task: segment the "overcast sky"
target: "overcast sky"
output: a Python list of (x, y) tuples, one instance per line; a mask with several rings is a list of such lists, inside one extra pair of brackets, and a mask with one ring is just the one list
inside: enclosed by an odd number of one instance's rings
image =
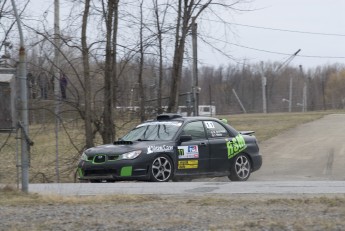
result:
[[(219, 12), (219, 18), (203, 16), (198, 20), (198, 30), (200, 34), (208, 36), (207, 40), (233, 59), (222, 55), (216, 50), (211, 48), (199, 39), (198, 43), (199, 53), (199, 65), (212, 65), (216, 66), (238, 63), (257, 63), (261, 61), (278, 61), (283, 62), (292, 54), (301, 49), (300, 53), (290, 64), (294, 66), (302, 65), (307, 68), (325, 64), (340, 63), (345, 63), (345, 0), (253, 0), (251, 4), (240, 7), (249, 10), (244, 12), (227, 14)], [(48, 8), (51, 13), (53, 10), (53, 0), (45, 1), (39, 1), (35, 0), (31, 2), (35, 14), (43, 14), (43, 11)], [(221, 23), (221, 19), (230, 23), (225, 25)], [(59, 0), (63, 2), (66, 0)]]
[[(221, 45), (222, 49), (237, 59), (237, 61), (246, 60), (246, 62), (275, 61), (285, 61), (289, 56), (275, 53), (292, 54), (301, 49), (300, 55), (293, 59), (290, 65), (302, 65), (306, 67), (313, 67), (318, 65), (331, 64), (335, 62), (341, 63), (345, 63), (345, 0), (256, 0), (248, 7), (254, 11), (243, 12), (239, 14), (229, 15), (222, 15), (226, 21), (235, 23), (231, 27), (235, 35), (226, 37), (221, 34), (218, 39), (218, 45)], [(204, 54), (199, 52), (199, 57), (204, 64), (208, 63), (217, 64), (228, 63), (228, 59), (214, 51), (207, 51), (211, 53)], [(222, 30), (216, 25), (220, 22), (214, 22), (213, 28), (217, 28), (218, 32)], [(319, 57), (302, 57), (304, 56), (321, 56)], [(343, 57), (341, 58), (329, 58), (331, 57)], [(199, 24), (204, 22), (202, 19)], [(227, 43), (220, 42), (225, 40)], [(217, 32), (212, 33), (214, 36)]]

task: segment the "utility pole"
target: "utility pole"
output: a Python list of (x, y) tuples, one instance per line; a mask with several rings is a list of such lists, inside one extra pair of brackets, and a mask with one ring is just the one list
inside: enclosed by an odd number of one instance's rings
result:
[(54, 90), (55, 108), (54, 113), (55, 111), (55, 120), (56, 152), (56, 167), (55, 165), (56, 171), (56, 180), (58, 184), (60, 182), (59, 169), (59, 149), (58, 145), (59, 137), (59, 114), (60, 108), (59, 110), (61, 100), (60, 93), (59, 79), (60, 77), (59, 69), (60, 65), (59, 59), (60, 39), (60, 28), (59, 17), (60, 13), (59, 0), (54, 0), (54, 43), (55, 47), (54, 54), (55, 73), (54, 74), (55, 78), (54, 79)]
[(307, 110), (307, 81), (303, 73), (303, 70), (302, 65), (299, 65), (301, 76), (302, 77), (304, 82), (303, 91), (302, 107), (302, 112), (306, 112)]
[(232, 91), (236, 98), (242, 110), (245, 114), (247, 113), (245, 108), (242, 103), (235, 90), (236, 89), (232, 89)]
[(198, 62), (197, 53), (197, 24), (195, 21), (196, 17), (192, 17), (192, 37), (193, 57), (193, 65), (192, 84), (193, 104), (193, 109), (194, 107), (193, 113), (194, 111), (194, 116), (198, 116), (199, 115), (198, 111), (199, 101), (199, 97), (198, 78), (198, 71), (197, 60)]
[(211, 84), (209, 84), (209, 100), (210, 110), (211, 118), (213, 116), (213, 112), (212, 107), (213, 106), (212, 103), (212, 93)]
[(266, 91), (266, 87), (267, 79), (264, 75), (263, 65), (263, 61), (261, 61), (261, 77), (262, 93), (263, 109), (263, 113), (267, 113), (267, 108)]
[(292, 76), (290, 76), (289, 91), (289, 112), (293, 111), (292, 110), (292, 91), (293, 83)]
[[(276, 75), (278, 75), (281, 71), (282, 69), (283, 71), (283, 67), (287, 66), (297, 55), (301, 50), (302, 49), (298, 49), (297, 51), (281, 64), (276, 71)], [(291, 76), (290, 75), (289, 92), (289, 98), (288, 103), (289, 101), (289, 112), (293, 111), (292, 110), (292, 89), (293, 81)]]
[(16, 5), (14, 0), (11, 0), (18, 27), (20, 39), (19, 58), (18, 77), (20, 84), (21, 122), (20, 124), (21, 130), (21, 159), (22, 181), (22, 191), (28, 194), (29, 176), (29, 160), (28, 153), (29, 143), (28, 136), (29, 132), (28, 127), (28, 94), (27, 85), (26, 62), (26, 56), (24, 42), (23, 34), (22, 30), (21, 23), (17, 10)]

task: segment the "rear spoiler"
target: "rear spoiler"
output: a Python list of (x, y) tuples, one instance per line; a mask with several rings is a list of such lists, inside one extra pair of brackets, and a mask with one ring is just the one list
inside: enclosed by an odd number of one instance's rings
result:
[(251, 135), (255, 133), (254, 131), (239, 131), (240, 134), (245, 135)]

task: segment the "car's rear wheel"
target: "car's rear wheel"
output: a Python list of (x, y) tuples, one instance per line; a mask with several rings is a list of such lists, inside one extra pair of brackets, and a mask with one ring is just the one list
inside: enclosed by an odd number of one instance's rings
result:
[(251, 164), (250, 160), (247, 155), (241, 154), (238, 155), (233, 158), (235, 158), (230, 169), (230, 175), (227, 177), (232, 181), (246, 181), (249, 177), (251, 173)]
[(150, 178), (151, 181), (158, 182), (164, 182), (168, 181), (172, 178), (173, 172), (173, 168), (172, 161), (165, 155), (159, 155), (161, 156), (157, 156), (153, 161), (151, 165)]

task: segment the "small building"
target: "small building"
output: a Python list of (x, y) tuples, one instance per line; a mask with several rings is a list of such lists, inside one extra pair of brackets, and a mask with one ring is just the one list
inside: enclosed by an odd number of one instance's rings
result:
[[(216, 106), (214, 105), (199, 105), (198, 108), (198, 112), (199, 116), (211, 116), (211, 117), (216, 115)], [(183, 116), (187, 116), (188, 114), (188, 110), (192, 110), (192, 108), (188, 108), (187, 106), (180, 106), (178, 107), (178, 111), (177, 113), (181, 114)], [(191, 112), (192, 117), (193, 116), (193, 112)]]
[(0, 68), (0, 132), (7, 132), (15, 129), (17, 120), (16, 117), (16, 102), (15, 104), (16, 98), (16, 80), (15, 76), (16, 70), (11, 68)]

